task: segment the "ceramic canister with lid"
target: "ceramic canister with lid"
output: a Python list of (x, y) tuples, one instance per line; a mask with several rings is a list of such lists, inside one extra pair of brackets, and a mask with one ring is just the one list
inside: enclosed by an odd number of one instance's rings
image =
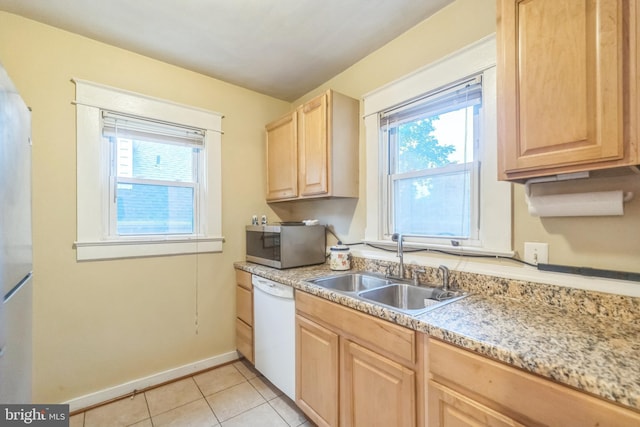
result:
[(348, 270), (351, 268), (350, 259), (350, 251), (348, 245), (343, 245), (341, 241), (337, 241), (337, 245), (330, 247), (330, 260), (329, 265), (331, 270)]

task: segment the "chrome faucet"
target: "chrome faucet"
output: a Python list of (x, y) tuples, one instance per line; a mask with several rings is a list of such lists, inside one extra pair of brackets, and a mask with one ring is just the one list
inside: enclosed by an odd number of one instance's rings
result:
[(397, 257), (399, 257), (399, 276), (400, 278), (404, 278), (404, 274), (403, 251), (403, 235), (398, 233), (394, 233), (392, 236), (392, 241), (397, 242)]
[(438, 268), (442, 273), (442, 289), (445, 291), (449, 291), (449, 286), (450, 288), (449, 281), (449, 270), (446, 266), (442, 265), (441, 264)]

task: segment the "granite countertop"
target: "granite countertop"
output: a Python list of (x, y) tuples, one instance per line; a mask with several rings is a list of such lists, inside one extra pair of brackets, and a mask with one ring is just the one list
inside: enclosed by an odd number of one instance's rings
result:
[[(403, 314), (314, 285), (307, 281), (321, 276), (343, 273), (330, 271), (326, 265), (280, 270), (245, 262), (237, 262), (235, 267), (284, 284), (429, 335), (477, 353), (594, 395), (640, 411), (640, 322), (622, 321), (618, 318), (598, 316), (576, 310), (570, 305), (560, 307), (542, 303), (537, 300), (516, 299), (507, 295), (488, 295), (479, 292), (415, 317)], [(636, 306), (638, 302), (634, 300), (632, 306)]]

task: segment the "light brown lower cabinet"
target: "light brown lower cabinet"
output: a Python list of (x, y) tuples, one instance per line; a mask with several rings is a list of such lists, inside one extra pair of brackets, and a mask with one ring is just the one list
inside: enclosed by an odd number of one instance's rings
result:
[(341, 426), (385, 426), (408, 427), (416, 425), (415, 378), (416, 372), (347, 339), (341, 339), (342, 364), (341, 375)]
[(338, 394), (339, 338), (337, 334), (297, 314), (296, 319), (296, 360), (305, 362), (297, 363), (296, 384), (297, 395), (296, 403), (319, 427), (332, 426), (338, 426), (338, 403), (337, 398)]
[(243, 270), (236, 269), (236, 349), (249, 361), (254, 364), (253, 337), (253, 304), (252, 279), (251, 274)]
[(368, 427), (412, 427), (424, 425), (424, 382), (422, 378), (424, 362), (423, 355), (423, 335), (411, 330), (302, 292), (296, 292), (296, 382), (296, 402), (310, 420), (319, 426)]
[(628, 409), (537, 376), (434, 339), (428, 339), (428, 368), (430, 379), (428, 383), (428, 427), (533, 426), (594, 427), (623, 427), (640, 426), (640, 413)]

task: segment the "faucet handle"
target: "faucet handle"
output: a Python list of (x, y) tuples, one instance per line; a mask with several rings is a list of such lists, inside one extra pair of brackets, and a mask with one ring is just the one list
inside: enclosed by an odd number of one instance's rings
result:
[(427, 271), (424, 269), (419, 269), (415, 268), (413, 269), (412, 270), (412, 279), (413, 283), (415, 286), (419, 286), (419, 279), (418, 274), (420, 273), (424, 273)]
[(442, 272), (442, 286), (443, 290), (447, 291), (450, 289), (449, 276), (450, 272), (448, 268), (443, 265), (438, 266), (438, 270)]

